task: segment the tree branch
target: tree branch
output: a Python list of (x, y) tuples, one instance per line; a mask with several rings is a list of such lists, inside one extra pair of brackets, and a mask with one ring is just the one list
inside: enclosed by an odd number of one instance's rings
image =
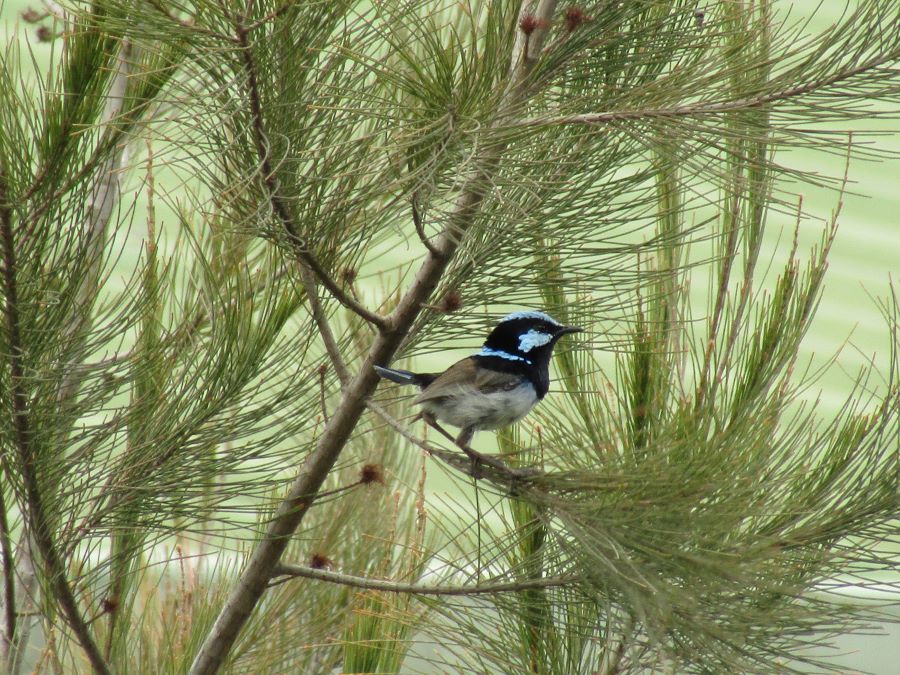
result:
[[(372, 366), (390, 363), (425, 304), (431, 296), (467, 232), (475, 221), (486, 190), (505, 149), (505, 144), (498, 142), (487, 147), (463, 183), (448, 222), (434, 244), (443, 255), (428, 254), (411, 285), (387, 320), (378, 316), (380, 331), (358, 374), (344, 387), (340, 402), (271, 521), (264, 539), (259, 543), (196, 656), (190, 672), (194, 675), (215, 673), (222, 667), (240, 631), (267, 587), (292, 536), (301, 523), (366, 408), (366, 402), (380, 381)], [(499, 104), (497, 119), (501, 119), (525, 97), (525, 78), (519, 74), (519, 54), (515, 49), (510, 67), (513, 86), (507, 87)], [(244, 57), (253, 90), (257, 87), (253, 62), (246, 34), (243, 28)], [(273, 205), (286, 225), (293, 225), (277, 191), (269, 189)], [(256, 134), (258, 150), (262, 152), (267, 183), (274, 188), (274, 177), (269, 168), (263, 138)], [(262, 121), (258, 92), (250, 98), (257, 127)], [(541, 8), (548, 14), (539, 18), (549, 22), (555, 3), (542, 1)], [(522, 11), (533, 4), (525, 0)]]
[(24, 387), (25, 371), (23, 360), (24, 348), (21, 337), (16, 270), (16, 254), (11, 211), (8, 207), (5, 175), (0, 171), (0, 234), (3, 250), (3, 280), (5, 295), (5, 310), (8, 340), (8, 361), (10, 380), (14, 445), (19, 461), (25, 493), (24, 515), (29, 529), (46, 567), (48, 580), (54, 596), (95, 671), (99, 673), (111, 673), (79, 610), (77, 601), (66, 577), (65, 564), (58, 554), (51, 532), (52, 527), (44, 506), (36, 471), (36, 459), (29, 426), (28, 397)]
[(248, 94), (252, 119), (252, 134), (262, 172), (262, 179), (273, 211), (283, 227), (297, 257), (304, 266), (308, 268), (337, 301), (383, 332), (387, 329), (387, 321), (384, 317), (370, 310), (344, 291), (323, 266), (305, 241), (299, 234), (299, 229), (291, 214), (287, 200), (281, 196), (277, 178), (270, 160), (268, 138), (265, 128), (255, 63), (253, 58), (248, 36), (251, 29), (239, 23), (236, 27), (236, 35), (240, 46), (247, 78)]
[[(368, 590), (396, 593), (407, 593), (417, 595), (450, 596), (467, 596), (492, 593), (513, 592), (562, 586), (577, 580), (577, 576), (555, 577), (519, 582), (509, 582), (487, 583), (480, 585), (439, 586), (424, 584), (412, 584), (352, 575), (321, 569), (284, 563), (276, 566), (274, 576), (299, 577), (343, 585)], [(270, 585), (283, 583), (287, 580), (277, 580)]]

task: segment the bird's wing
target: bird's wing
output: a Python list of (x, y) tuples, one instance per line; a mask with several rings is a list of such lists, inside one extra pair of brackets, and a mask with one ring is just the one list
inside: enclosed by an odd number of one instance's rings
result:
[(518, 374), (493, 370), (482, 367), (478, 369), (475, 384), (476, 388), (481, 392), (487, 394), (502, 391), (508, 391), (514, 389), (522, 384), (523, 380), (522, 376)]
[(466, 389), (476, 390), (486, 394), (498, 391), (504, 391), (513, 389), (521, 383), (522, 377), (514, 374), (496, 371), (477, 366), (475, 359), (469, 357), (458, 362), (441, 374), (419, 394), (414, 403), (422, 403), (427, 401), (455, 395)]

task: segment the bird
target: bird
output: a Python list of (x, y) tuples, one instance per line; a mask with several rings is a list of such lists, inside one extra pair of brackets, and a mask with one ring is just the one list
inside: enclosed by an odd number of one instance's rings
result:
[[(480, 351), (455, 363), (441, 373), (419, 373), (375, 365), (374, 370), (380, 377), (402, 385), (416, 385), (421, 391), (412, 403), (421, 405), (420, 418), (458, 446), (476, 463), (481, 462), (506, 469), (502, 463), (472, 449), (470, 445), (476, 431), (497, 429), (508, 426), (524, 418), (549, 391), (549, 364), (554, 346), (563, 335), (583, 331), (581, 327), (563, 325), (541, 310), (512, 312), (500, 320), (487, 337)], [(454, 437), (441, 426), (440, 421), (459, 428), (459, 434)]]

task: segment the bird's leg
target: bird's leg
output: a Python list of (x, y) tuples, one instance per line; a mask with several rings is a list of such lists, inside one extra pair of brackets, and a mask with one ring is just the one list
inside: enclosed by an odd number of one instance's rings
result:
[(472, 449), (469, 445), (474, 435), (475, 431), (474, 427), (464, 427), (457, 437), (453, 439), (456, 445), (471, 455), (471, 454), (478, 455), (478, 453)]
[(533, 470), (517, 469), (509, 467), (502, 461), (491, 456), (483, 454), (473, 449), (470, 444), (475, 432), (475, 427), (464, 428), (455, 438), (438, 423), (433, 415), (423, 411), (418, 417), (449, 440), (455, 444), (467, 454), (472, 462), (471, 475), (476, 479), (481, 478), (483, 474), (478, 464), (485, 464), (505, 473), (510, 474), (514, 477), (527, 477), (534, 474)]
[(418, 417), (420, 418), (428, 425), (440, 433), (446, 438), (452, 442), (456, 442), (456, 439), (451, 434), (438, 424), (435, 418), (432, 414), (422, 411)]
[(455, 440), (455, 442), (471, 459), (473, 463), (473, 475), (480, 478), (481, 472), (478, 468), (478, 464), (482, 463), (510, 475), (515, 477), (529, 475), (519, 469), (511, 468), (504, 462), (492, 456), (475, 451), (469, 444), (474, 435), (475, 430), (472, 426), (463, 429)]
[(472, 463), (471, 468), (471, 474), (476, 480), (482, 477), (480, 466), (481, 462), (488, 463), (487, 458), (470, 447), (470, 443), (476, 430), (472, 427), (464, 427), (453, 442), (468, 455)]
[(456, 437), (453, 436), (440, 425), (432, 414), (422, 411), (418, 417), (449, 440), (465, 451), (472, 461), (472, 466), (471, 475), (477, 479), (481, 477), (481, 473), (478, 467), (478, 463), (483, 459), (481, 455), (469, 447), (469, 443), (474, 434), (474, 428), (466, 428)]

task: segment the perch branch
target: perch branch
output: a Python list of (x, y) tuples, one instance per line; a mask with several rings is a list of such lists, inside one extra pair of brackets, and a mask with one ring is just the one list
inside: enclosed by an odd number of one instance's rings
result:
[(435, 248), (425, 232), (421, 214), (418, 207), (416, 195), (412, 195), (411, 204), (412, 218), (416, 232), (423, 246), (433, 255), (438, 256), (442, 255), (442, 252)]
[(526, 484), (544, 474), (540, 470), (528, 468), (518, 468), (510, 467), (501, 461), (494, 458), (490, 462), (483, 465), (472, 462), (471, 457), (430, 445), (414, 435), (403, 424), (374, 402), (368, 400), (367, 407), (410, 443), (439, 459), (452, 468), (473, 478), (478, 479), (484, 478), (494, 483), (510, 487), (520, 495), (520, 484)]

